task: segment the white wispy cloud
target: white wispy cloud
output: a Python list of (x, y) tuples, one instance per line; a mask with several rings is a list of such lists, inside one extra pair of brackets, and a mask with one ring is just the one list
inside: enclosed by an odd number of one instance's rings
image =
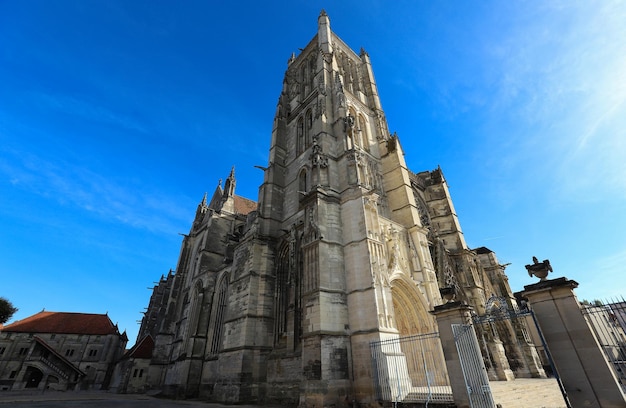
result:
[(590, 188), (620, 195), (621, 199), (626, 199), (626, 166), (623, 159), (626, 154), (626, 32), (626, 3), (622, 1), (596, 3), (576, 2), (546, 2), (521, 11), (503, 37), (488, 44), (485, 64), (494, 64), (496, 68), (490, 67), (496, 77), (496, 93), (489, 113), (494, 121), (501, 121), (506, 117), (514, 126), (510, 133), (496, 137), (515, 139), (515, 148), (502, 153), (502, 165), (516, 171), (523, 169), (529, 176), (527, 182), (532, 183), (540, 180), (553, 192), (558, 200), (593, 200), (599, 197), (588, 194)]
[(143, 124), (127, 115), (110, 110), (103, 106), (80, 99), (76, 97), (62, 94), (37, 93), (32, 95), (33, 99), (37, 100), (42, 104), (57, 111), (72, 115), (78, 116), (91, 121), (117, 126), (125, 129), (137, 131), (143, 133), (149, 133)]
[(4, 174), (12, 186), (67, 207), (89, 212), (101, 218), (157, 233), (170, 233), (181, 225), (185, 225), (189, 222), (188, 208), (184, 208), (165, 194), (157, 191), (146, 191), (139, 183), (127, 182), (121, 183), (110, 179), (82, 165), (61, 160), (50, 161), (33, 153), (3, 148), (4, 159), (0, 159), (0, 174)]

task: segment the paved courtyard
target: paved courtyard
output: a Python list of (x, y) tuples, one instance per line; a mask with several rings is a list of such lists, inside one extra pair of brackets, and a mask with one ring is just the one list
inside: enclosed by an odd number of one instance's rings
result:
[(491, 391), (495, 402), (505, 408), (567, 408), (555, 379), (526, 379), (520, 378), (513, 381), (498, 381), (490, 382)]
[[(233, 406), (196, 401), (161, 399), (145, 395), (114, 394), (100, 391), (58, 392), (48, 391), (44, 393), (38, 392), (17, 392), (5, 391), (0, 393), (0, 408), (78, 408), (86, 407), (95, 408), (143, 408), (147, 407), (154, 408), (193, 408), (197, 407), (210, 408), (232, 408)], [(237, 408), (256, 408), (252, 405), (238, 405)]]
[[(144, 395), (125, 395), (96, 391), (60, 392), (48, 391), (44, 393), (31, 391), (23, 392), (0, 391), (0, 408), (31, 408), (79, 408), (87, 406), (91, 408), (181, 408), (186, 407), (223, 408), (232, 406), (197, 401), (160, 399)], [(490, 383), (495, 402), (505, 408), (566, 408), (555, 379), (516, 379), (515, 381)], [(252, 405), (238, 405), (237, 408), (252, 408), (257, 407)]]

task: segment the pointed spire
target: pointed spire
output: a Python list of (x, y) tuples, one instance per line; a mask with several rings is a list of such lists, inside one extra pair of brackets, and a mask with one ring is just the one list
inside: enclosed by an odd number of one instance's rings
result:
[(195, 222), (196, 222), (202, 219), (202, 217), (206, 212), (208, 208), (207, 201), (207, 194), (206, 191), (201, 201), (197, 207), (196, 216)]
[(292, 53), (288, 61), (288, 66), (290, 65), (295, 61), (296, 57), (295, 52), (292, 52)]
[(233, 196), (234, 194), (236, 182), (235, 175), (235, 167), (233, 166), (229, 175), (225, 183), (224, 190), (224, 194), (223, 199), (227, 198), (225, 197)]
[(332, 52), (332, 48), (331, 39), (332, 35), (330, 27), (330, 21), (328, 16), (323, 8), (318, 18), (318, 44), (322, 51), (327, 54)]

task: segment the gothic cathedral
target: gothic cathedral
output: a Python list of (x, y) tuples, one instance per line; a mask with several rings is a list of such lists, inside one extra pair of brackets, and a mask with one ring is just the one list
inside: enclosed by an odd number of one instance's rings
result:
[[(408, 169), (398, 135), (390, 134), (376, 86), (369, 55), (362, 49), (358, 55), (331, 31), (329, 18), (323, 11), (318, 18), (318, 32), (300, 54), (289, 59), (273, 124), (269, 157), (257, 203), (236, 195), (235, 168), (209, 199), (206, 195), (198, 206), (191, 230), (184, 238), (177, 267), (156, 285), (137, 340), (150, 336), (154, 343), (147, 370), (146, 388), (159, 389), (166, 395), (235, 403), (269, 402), (310, 406), (342, 406), (355, 401), (366, 404), (375, 402), (370, 342), (438, 331), (431, 310), (444, 302), (442, 293), (452, 292), (482, 315), (493, 296), (511, 304), (515, 301), (505, 275), (493, 252), (486, 248), (468, 249), (441, 169), (415, 173)], [(494, 377), (542, 375), (540, 366), (509, 365), (510, 356), (524, 353), (517, 340), (507, 346), (507, 339), (518, 337), (515, 326), (487, 334), (487, 342), (500, 341), (499, 346), (486, 351), (499, 367)]]

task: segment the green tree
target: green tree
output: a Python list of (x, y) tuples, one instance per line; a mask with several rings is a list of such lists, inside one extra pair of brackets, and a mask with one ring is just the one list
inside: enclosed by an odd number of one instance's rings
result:
[(12, 303), (5, 298), (4, 297), (0, 297), (0, 324), (3, 324), (7, 322), (14, 314), (14, 313), (18, 311), (18, 308), (14, 307)]

